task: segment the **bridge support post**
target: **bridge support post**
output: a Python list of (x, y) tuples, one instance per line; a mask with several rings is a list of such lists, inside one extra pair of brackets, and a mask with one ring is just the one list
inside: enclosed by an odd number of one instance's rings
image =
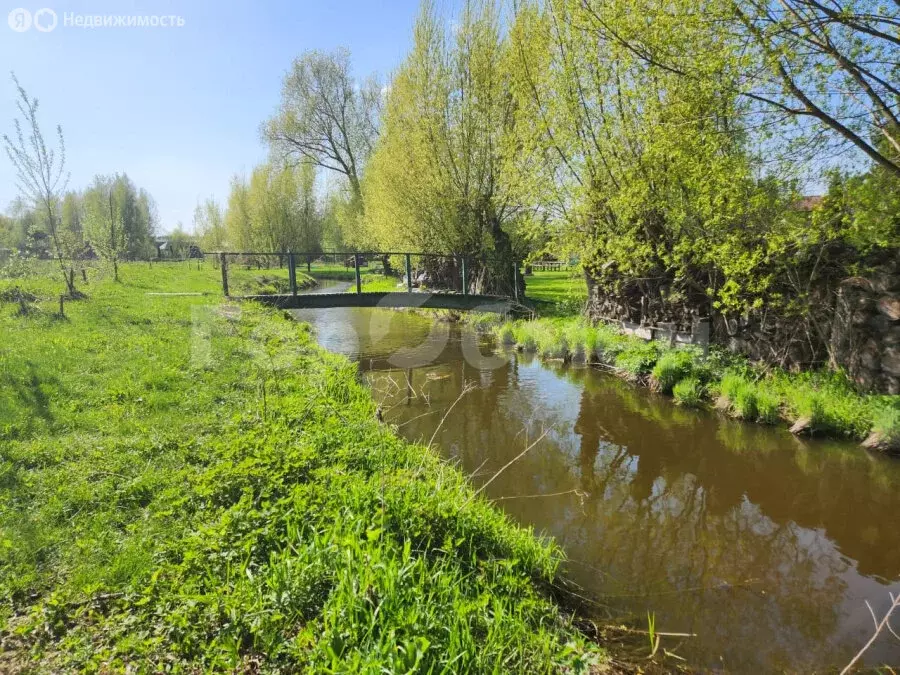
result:
[(405, 256), (406, 276), (407, 282), (407, 292), (412, 293), (412, 280), (411, 275), (412, 271), (411, 266), (411, 257), (409, 253), (406, 253)]
[(463, 295), (468, 295), (468, 285), (467, 262), (467, 258), (464, 254), (461, 258), (461, 268), (462, 290)]
[(225, 252), (219, 254), (220, 260), (220, 265), (222, 282), (223, 292), (225, 297), (229, 297), (228, 275), (227, 268), (227, 260)]
[(355, 252), (354, 257), (355, 278), (356, 284), (356, 293), (361, 295), (361, 284), (360, 261), (360, 254)]
[(290, 291), (293, 296), (297, 295), (296, 265), (295, 253), (288, 251), (288, 270)]

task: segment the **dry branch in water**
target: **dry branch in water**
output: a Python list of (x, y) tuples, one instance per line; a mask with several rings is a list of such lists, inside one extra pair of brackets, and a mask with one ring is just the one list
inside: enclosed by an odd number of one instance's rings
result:
[(870, 604), (866, 600), (866, 605), (872, 617), (875, 628), (874, 633), (866, 643), (847, 665), (845, 666), (840, 675), (845, 675), (850, 672), (853, 667), (878, 638), (882, 632), (886, 629), (896, 638), (900, 641), (900, 637), (890, 624), (890, 619), (893, 612), (900, 604), (900, 594), (894, 597), (893, 593), (888, 593), (891, 600), (891, 604), (880, 621), (877, 618)]

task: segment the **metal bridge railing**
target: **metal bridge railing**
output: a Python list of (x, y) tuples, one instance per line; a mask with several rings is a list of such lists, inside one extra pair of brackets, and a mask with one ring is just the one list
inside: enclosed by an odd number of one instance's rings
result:
[(225, 295), (296, 295), (306, 287), (308, 279), (329, 279), (350, 282), (349, 292), (423, 292), (507, 297), (518, 301), (523, 289), (520, 261), (512, 262), (490, 257), (418, 252), (224, 252), (204, 253), (204, 258), (220, 269), (222, 289)]

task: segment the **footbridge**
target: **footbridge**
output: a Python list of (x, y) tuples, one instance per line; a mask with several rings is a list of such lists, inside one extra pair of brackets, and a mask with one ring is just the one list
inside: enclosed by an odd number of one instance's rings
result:
[[(394, 252), (299, 252), (271, 253), (216, 252), (205, 256), (220, 267), (223, 292), (227, 297), (258, 302), (286, 309), (313, 309), (357, 307), (380, 308), (423, 308), (508, 314), (528, 309), (519, 301), (525, 294), (519, 263), (457, 254)], [(317, 287), (320, 280), (340, 287), (340, 293)]]

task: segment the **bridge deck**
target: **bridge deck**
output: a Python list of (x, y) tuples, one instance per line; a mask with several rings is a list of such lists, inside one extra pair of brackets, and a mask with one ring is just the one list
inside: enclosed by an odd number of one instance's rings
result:
[(450, 293), (400, 292), (365, 292), (363, 293), (321, 293), (242, 296), (238, 299), (251, 300), (285, 309), (358, 307), (407, 308), (424, 308), (487, 312), (505, 314), (511, 313), (515, 305), (511, 299), (500, 296), (476, 295), (466, 295)]

